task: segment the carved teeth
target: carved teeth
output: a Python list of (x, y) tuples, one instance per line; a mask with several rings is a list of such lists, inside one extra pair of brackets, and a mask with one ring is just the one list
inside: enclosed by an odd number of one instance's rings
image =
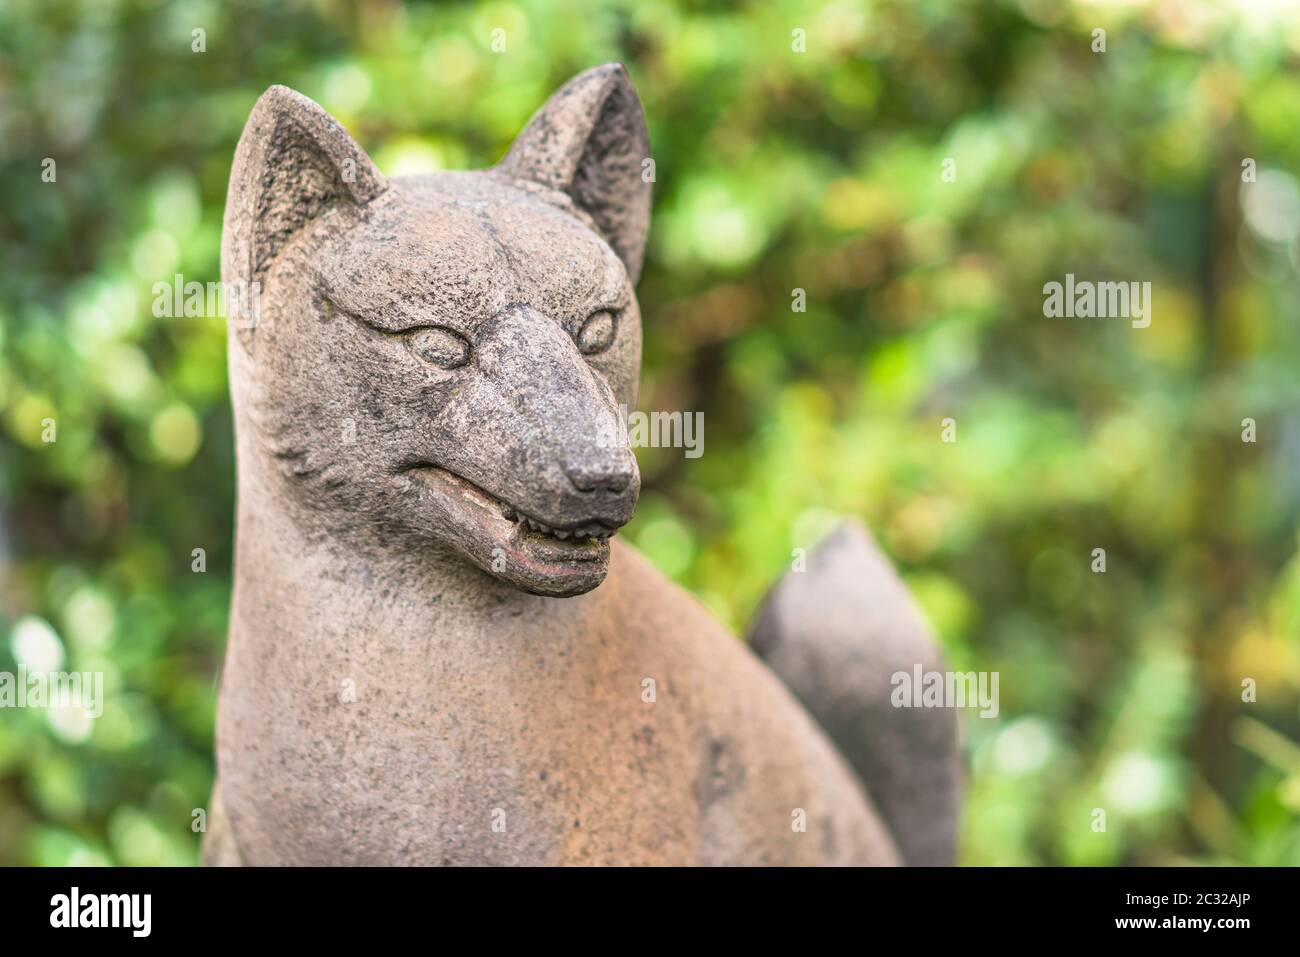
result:
[(616, 531), (598, 522), (587, 526), (582, 526), (572, 529), (557, 529), (527, 515), (507, 502), (479, 489), (484, 496), (495, 501), (499, 508), (503, 517), (508, 521), (517, 523), (519, 529), (526, 529), (561, 540), (571, 540), (578, 543), (588, 539), (599, 541), (606, 541), (614, 535)]
[(503, 503), (502, 508), (503, 513), (507, 518), (532, 531), (562, 540), (571, 540), (579, 542), (585, 539), (593, 539), (604, 542), (613, 535), (614, 531), (602, 525), (582, 526), (572, 530), (558, 529), (532, 518)]

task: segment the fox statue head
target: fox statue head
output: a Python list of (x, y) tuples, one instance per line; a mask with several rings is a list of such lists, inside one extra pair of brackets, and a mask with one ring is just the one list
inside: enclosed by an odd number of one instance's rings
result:
[(236, 151), (224, 223), (222, 270), (226, 289), (255, 290), (231, 316), (229, 359), (239, 445), (242, 497), (254, 483), (271, 508), (282, 509), (310, 537), (333, 536), (347, 547), (464, 560), (518, 589), (549, 596), (579, 595), (601, 584), (609, 567), (609, 537), (632, 516), (641, 483), (619, 408), (635, 408), (641, 349), (640, 313), (634, 293), (650, 216), (651, 187), (642, 170), (650, 148), (641, 104), (622, 66), (592, 68), (567, 83), (538, 111), (496, 168), (386, 179), (337, 121), (309, 99), (285, 87), (272, 87), (256, 103)]

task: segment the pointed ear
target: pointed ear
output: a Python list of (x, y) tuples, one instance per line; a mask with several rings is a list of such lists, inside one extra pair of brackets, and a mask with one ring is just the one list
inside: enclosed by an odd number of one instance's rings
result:
[(284, 86), (271, 86), (255, 104), (238, 144), (232, 169), (223, 229), (222, 270), (226, 282), (261, 282), (278, 251), (299, 231), (317, 217), (337, 205), (363, 207), (386, 188), (386, 182), (365, 153), (336, 120), (312, 100)]
[(644, 113), (638, 96), (622, 65), (614, 63), (587, 70), (563, 85), (532, 118), (496, 169), (515, 179), (532, 181), (567, 194), (596, 224), (601, 234), (624, 263), (634, 284), (639, 276), (651, 209), (651, 184), (643, 174), (643, 162), (651, 157)]

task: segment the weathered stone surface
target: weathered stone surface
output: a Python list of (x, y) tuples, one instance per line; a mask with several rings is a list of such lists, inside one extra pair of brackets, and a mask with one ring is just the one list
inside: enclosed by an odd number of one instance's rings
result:
[(640, 485), (634, 456), (620, 441), (619, 403), (635, 408), (641, 324), (634, 289), (648, 225), (651, 188), (640, 173), (649, 149), (640, 104), (622, 67), (610, 64), (577, 76), (543, 107), (496, 169), (386, 180), (341, 127), (310, 100), (276, 86), (254, 107), (233, 166), (223, 249), (223, 280), (263, 283), (256, 322), (232, 318), (229, 351), (239, 476), (235, 591), (217, 727), (219, 780), (205, 857), (218, 864), (896, 863), (898, 851), (859, 780), (817, 724), (777, 678), (697, 603), (610, 535), (631, 517)]

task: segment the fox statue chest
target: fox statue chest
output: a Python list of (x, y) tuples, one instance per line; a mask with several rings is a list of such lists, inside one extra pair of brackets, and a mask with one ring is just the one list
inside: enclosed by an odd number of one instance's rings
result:
[[(452, 582), (422, 582), (410, 575), (339, 581), (325, 591), (304, 586), (315, 571), (299, 559), (290, 577), (269, 566), (236, 600), (219, 723), (223, 796), (247, 864), (844, 863), (893, 860), (892, 846), (841, 760), (780, 684), (701, 608), (629, 549), (616, 545), (607, 581), (587, 595), (565, 600), (530, 596), (505, 588), (482, 595), (471, 574)], [(290, 613), (298, 600), (313, 602), (307, 613)], [(424, 584), (418, 602), (407, 593)]]

